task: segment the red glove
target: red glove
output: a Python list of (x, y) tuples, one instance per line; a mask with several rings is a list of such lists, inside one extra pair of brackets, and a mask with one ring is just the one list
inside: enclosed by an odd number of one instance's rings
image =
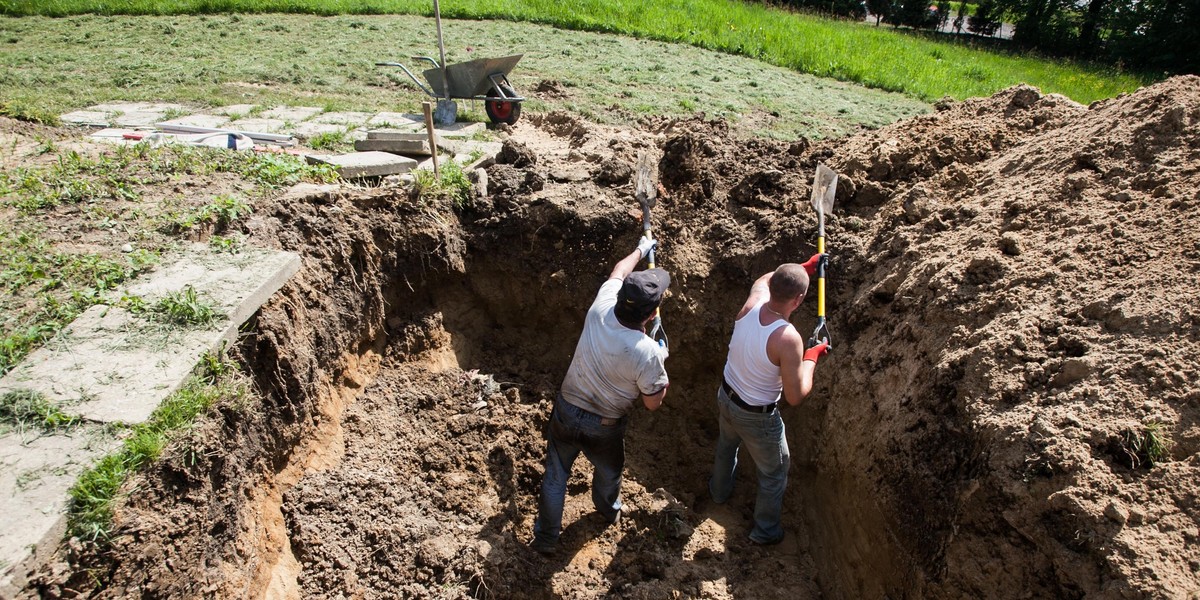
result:
[(809, 276), (813, 276), (816, 272), (818, 264), (823, 254), (814, 254), (809, 260), (801, 264), (801, 265), (806, 271)]
[(811, 361), (815, 363), (817, 362), (819, 358), (827, 354), (829, 350), (829, 344), (827, 341), (816, 345), (806, 350), (803, 356), (803, 361)]

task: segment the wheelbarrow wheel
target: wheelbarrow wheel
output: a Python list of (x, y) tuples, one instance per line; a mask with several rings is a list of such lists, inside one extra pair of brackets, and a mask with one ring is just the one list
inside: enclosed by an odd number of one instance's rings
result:
[[(520, 102), (513, 101), (489, 100), (485, 102), (485, 110), (490, 120), (494, 123), (505, 123), (511, 125), (516, 123), (520, 115), (521, 110)], [(516, 96), (515, 91), (509, 86), (505, 84), (500, 84), (500, 89), (504, 94), (497, 92), (496, 88), (491, 88), (489, 96)]]

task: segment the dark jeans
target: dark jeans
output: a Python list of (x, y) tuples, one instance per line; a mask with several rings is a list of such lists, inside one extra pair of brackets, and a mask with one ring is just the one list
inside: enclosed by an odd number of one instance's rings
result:
[(710, 495), (716, 503), (725, 503), (732, 495), (739, 451), (744, 446), (757, 466), (758, 488), (754, 516), (754, 526), (748, 536), (757, 543), (775, 543), (783, 538), (784, 532), (781, 523), (782, 507), (790, 462), (790, 454), (785, 435), (784, 423), (778, 408), (769, 413), (756, 413), (744, 410), (733, 403), (723, 388), (718, 388), (719, 426), (720, 430), (712, 475), (709, 482)]
[(592, 480), (592, 500), (597, 511), (608, 521), (615, 521), (621, 508), (620, 491), (624, 461), (624, 436), (628, 419), (622, 418), (612, 425), (602, 425), (600, 416), (586, 411), (567, 402), (559, 394), (547, 430), (547, 447), (544, 476), (539, 503), (539, 513), (534, 525), (535, 540), (545, 544), (556, 543), (561, 533), (566, 490), (573, 463), (581, 451), (595, 468)]

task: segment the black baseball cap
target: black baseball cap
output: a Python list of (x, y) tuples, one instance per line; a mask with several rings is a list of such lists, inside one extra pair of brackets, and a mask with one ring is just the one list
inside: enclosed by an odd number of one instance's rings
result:
[(670, 284), (670, 276), (666, 271), (660, 268), (632, 272), (624, 279), (617, 296), (618, 305), (625, 309), (630, 313), (648, 315), (661, 303), (664, 294)]

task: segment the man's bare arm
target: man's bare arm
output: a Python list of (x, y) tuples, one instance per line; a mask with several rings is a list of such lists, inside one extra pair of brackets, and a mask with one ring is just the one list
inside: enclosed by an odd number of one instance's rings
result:
[(804, 345), (802, 337), (795, 329), (790, 327), (785, 329), (779, 342), (781, 375), (783, 382), (783, 397), (789, 405), (798, 405), (812, 390), (816, 361), (803, 361)]
[(641, 397), (644, 404), (647, 409), (653, 411), (658, 409), (661, 405), (665, 397), (669, 384), (669, 383), (661, 389), (657, 394), (649, 395), (642, 395)]
[(641, 250), (635, 249), (632, 253), (627, 256), (616, 263), (610, 275), (610, 279), (623, 279), (633, 272), (642, 257)]
[(735, 318), (736, 321), (744, 316), (760, 301), (769, 298), (769, 282), (774, 272), (769, 272), (759, 277), (752, 285), (747, 299)]

